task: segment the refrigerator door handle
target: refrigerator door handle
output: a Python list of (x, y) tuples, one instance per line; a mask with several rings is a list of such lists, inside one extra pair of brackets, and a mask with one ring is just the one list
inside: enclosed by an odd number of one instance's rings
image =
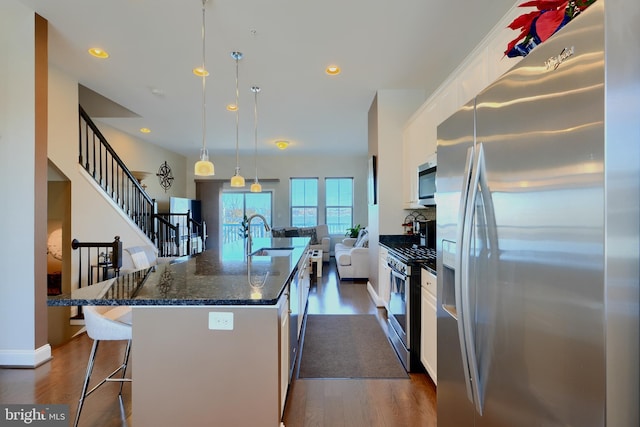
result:
[(476, 200), (478, 196), (478, 189), (482, 182), (486, 184), (484, 177), (484, 152), (482, 143), (478, 143), (477, 147), (477, 151), (469, 185), (465, 223), (465, 229), (463, 237), (462, 252), (462, 267), (461, 282), (462, 306), (464, 314), (463, 321), (464, 336), (466, 341), (468, 371), (467, 380), (471, 385), (471, 389), (473, 397), (472, 401), (475, 405), (477, 411), (481, 416), (483, 412), (483, 400), (481, 394), (482, 387), (481, 387), (475, 343), (474, 324), (474, 319), (469, 314), (473, 312), (471, 308), (472, 303), (470, 299), (470, 275), (469, 262), (471, 254), (471, 237), (473, 225), (473, 219), (476, 213)]
[(455, 303), (456, 307), (458, 332), (461, 356), (468, 399), (473, 403), (473, 393), (471, 383), (469, 377), (469, 367), (467, 343), (464, 318), (466, 314), (463, 305), (463, 277), (468, 269), (468, 256), (463, 256), (464, 253), (468, 254), (469, 243), (466, 243), (466, 253), (464, 248), (465, 244), (468, 240), (465, 236), (468, 234), (466, 230), (466, 222), (468, 206), (470, 183), (474, 162), (475, 164), (475, 148), (472, 146), (467, 149), (467, 155), (463, 177), (462, 189), (460, 198), (459, 213), (457, 236), (454, 282)]

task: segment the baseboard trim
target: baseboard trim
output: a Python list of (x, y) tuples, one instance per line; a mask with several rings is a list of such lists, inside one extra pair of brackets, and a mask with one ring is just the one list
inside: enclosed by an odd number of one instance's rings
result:
[(31, 350), (0, 350), (0, 367), (19, 368), (35, 368), (50, 360), (51, 360), (51, 346), (47, 344), (37, 349)]
[(373, 301), (376, 305), (378, 308), (384, 307), (384, 302), (377, 294), (369, 280), (367, 283), (367, 290), (369, 294)]

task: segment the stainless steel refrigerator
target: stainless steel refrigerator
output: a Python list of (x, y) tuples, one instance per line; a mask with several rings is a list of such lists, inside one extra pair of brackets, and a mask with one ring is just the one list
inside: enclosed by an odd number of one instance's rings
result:
[(637, 427), (639, 423), (638, 319), (640, 190), (640, 47), (636, 22), (640, 16), (638, 2), (599, 0), (533, 51), (516, 66), (438, 127), (437, 169), (438, 377), (438, 425), (448, 427), (604, 426)]

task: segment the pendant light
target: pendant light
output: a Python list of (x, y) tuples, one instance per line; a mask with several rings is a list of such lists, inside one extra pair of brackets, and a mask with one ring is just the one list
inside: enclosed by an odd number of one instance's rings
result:
[(206, 71), (205, 62), (205, 10), (205, 5), (208, 0), (202, 0), (202, 66), (193, 70), (195, 74), (202, 77), (202, 147), (200, 153), (200, 159), (195, 163), (194, 172), (196, 176), (211, 176), (215, 174), (213, 162), (209, 161), (208, 151), (206, 147), (206, 77), (209, 73)]
[(240, 175), (239, 158), (239, 97), (238, 74), (238, 65), (240, 58), (241, 60), (244, 55), (240, 52), (235, 51), (231, 53), (232, 58), (235, 59), (236, 65), (236, 111), (235, 109), (236, 117), (236, 163), (235, 172), (232, 178), (230, 183), (231, 187), (245, 187), (245, 179)]
[(254, 94), (254, 135), (255, 147), (254, 152), (255, 172), (255, 176), (254, 183), (251, 185), (250, 190), (251, 192), (256, 193), (262, 192), (262, 187), (258, 180), (257, 157), (258, 135), (257, 127), (258, 123), (258, 117), (257, 96), (260, 91), (260, 87), (256, 86), (252, 86), (251, 90)]

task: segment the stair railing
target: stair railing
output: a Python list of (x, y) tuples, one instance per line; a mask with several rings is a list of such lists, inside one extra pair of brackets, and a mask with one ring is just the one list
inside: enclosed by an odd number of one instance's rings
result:
[(190, 210), (185, 213), (159, 213), (154, 216), (158, 219), (158, 228), (156, 244), (160, 253), (159, 256), (176, 256), (191, 255), (203, 251), (206, 238), (206, 225), (205, 221), (199, 222), (193, 219)]
[[(78, 288), (91, 285), (111, 278), (119, 276), (120, 270), (122, 266), (123, 252), (122, 243), (119, 236), (115, 236), (113, 242), (81, 242), (76, 239), (72, 240), (71, 246), (73, 250), (78, 250)], [(82, 319), (82, 307), (78, 307), (78, 317)]]
[(104, 191), (140, 229), (147, 237), (153, 240), (155, 233), (155, 222), (153, 217), (155, 213), (155, 202), (144, 190), (138, 181), (132, 174), (81, 106), (79, 106), (79, 164), (92, 176), (95, 181)]

